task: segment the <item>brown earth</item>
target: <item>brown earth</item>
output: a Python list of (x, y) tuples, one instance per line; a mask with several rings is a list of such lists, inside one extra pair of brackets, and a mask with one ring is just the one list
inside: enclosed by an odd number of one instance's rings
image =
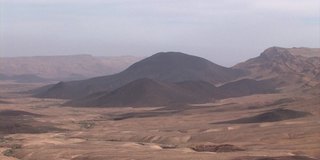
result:
[[(23, 92), (15, 92), (27, 90), (35, 86), (8, 85), (2, 84), (0, 99), (9, 103), (0, 105), (1, 117), (9, 118), (15, 123), (21, 126), (28, 125), (37, 131), (22, 128), (16, 132), (7, 132), (6, 129), (0, 127), (1, 134), (0, 143), (0, 159), (9, 160), (17, 159), (26, 160), (40, 160), (44, 159), (51, 160), (63, 159), (68, 160), (103, 160), (107, 159), (122, 160), (134, 159), (145, 160), (153, 159), (158, 160), (169, 159), (180, 160), (197, 159), (210, 160), (214, 159), (225, 160), (243, 159), (256, 160), (312, 160), (320, 158), (320, 119), (319, 96), (312, 92), (306, 92), (302, 94), (298, 92), (266, 94), (261, 94), (220, 100), (213, 103), (193, 105), (184, 105), (172, 107), (144, 108), (132, 108), (128, 107), (120, 108), (77, 108), (62, 106), (66, 100), (33, 98)], [(217, 122), (228, 121), (245, 117), (252, 117), (273, 111), (278, 108), (293, 111), (310, 113), (312, 115), (272, 122), (231, 124), (227, 123), (217, 124)], [(191, 148), (196, 146), (201, 146), (199, 152)], [(223, 151), (231, 152), (217, 152), (217, 145)], [(11, 124), (4, 120), (1, 120), (1, 124)], [(236, 151), (238, 147), (241, 151)]]
[(274, 157), (270, 157), (267, 156), (263, 157), (247, 157), (237, 158), (233, 160), (316, 160), (316, 159), (308, 157), (302, 156), (286, 156)]
[(305, 117), (307, 116), (311, 116), (311, 114), (307, 112), (298, 111), (286, 109), (278, 108), (271, 111), (266, 112), (250, 117), (246, 117), (234, 120), (232, 120), (224, 122), (217, 122), (220, 123), (239, 124), (240, 123), (259, 123), (270, 122), (274, 122), (292, 119)]

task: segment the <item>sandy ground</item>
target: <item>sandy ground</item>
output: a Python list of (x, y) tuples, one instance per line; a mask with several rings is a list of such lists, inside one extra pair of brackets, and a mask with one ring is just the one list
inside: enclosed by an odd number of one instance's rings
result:
[[(0, 100), (7, 103), (0, 103), (0, 112), (6, 110), (18, 110), (37, 114), (42, 116), (33, 116), (28, 124), (35, 128), (42, 126), (51, 126), (60, 130), (44, 130), (39, 133), (2, 133), (0, 145), (0, 160), (12, 160), (16, 159), (29, 160), (106, 160), (134, 160), (143, 159), (148, 160), (152, 159), (159, 160), (169, 159), (182, 160), (210, 160), (214, 159), (223, 160), (231, 160), (238, 157), (249, 156), (282, 156), (301, 155), (320, 159), (320, 101), (317, 95), (285, 93), (262, 95), (258, 95), (222, 100), (214, 103), (171, 108), (172, 110), (157, 108), (76, 108), (61, 105), (66, 101), (54, 99), (42, 99), (32, 98), (28, 95), (17, 91), (24, 91), (37, 85), (27, 86), (11, 85), (4, 88), (5, 84), (1, 84)], [(306, 117), (274, 122), (238, 124), (218, 124), (214, 123), (260, 114), (275, 108), (283, 108), (308, 112), (312, 114)], [(230, 144), (243, 149), (245, 151), (219, 152), (196, 152), (190, 148), (199, 145), (221, 145)]]

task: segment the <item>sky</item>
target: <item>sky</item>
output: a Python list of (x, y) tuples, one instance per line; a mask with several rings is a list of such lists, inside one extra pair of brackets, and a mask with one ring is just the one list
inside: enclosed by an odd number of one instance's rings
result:
[(0, 0), (0, 56), (7, 57), (21, 56), (87, 54), (99, 56), (118, 56), (122, 55), (149, 56), (155, 53), (165, 51), (178, 51), (203, 57), (215, 63), (226, 66), (231, 66), (246, 59), (258, 56), (265, 49), (272, 46), (289, 47), (305, 47), (320, 48), (320, 0), (315, 0)]

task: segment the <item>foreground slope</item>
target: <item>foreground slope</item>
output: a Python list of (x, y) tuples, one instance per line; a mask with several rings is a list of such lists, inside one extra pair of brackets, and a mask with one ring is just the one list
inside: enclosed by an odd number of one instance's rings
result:
[(137, 79), (146, 78), (164, 82), (180, 82), (193, 80), (194, 81), (204, 81), (215, 84), (217, 83), (221, 83), (233, 80), (241, 76), (242, 72), (236, 69), (225, 68), (202, 58), (177, 52), (161, 52), (138, 62), (132, 65), (124, 71), (114, 75), (99, 77), (81, 81), (63, 82), (53, 85), (44, 87), (37, 95), (38, 97), (53, 98), (62, 98), (71, 99), (86, 96), (96, 92), (107, 91), (111, 91)]

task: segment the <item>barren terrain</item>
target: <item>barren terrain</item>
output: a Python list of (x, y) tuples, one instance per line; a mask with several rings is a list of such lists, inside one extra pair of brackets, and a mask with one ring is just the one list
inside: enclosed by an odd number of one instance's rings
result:
[[(299, 160), (320, 159), (320, 101), (318, 93), (297, 93), (299, 92), (256, 95), (221, 100), (208, 104), (175, 106), (171, 107), (145, 108), (76, 108), (61, 105), (67, 100), (33, 98), (29, 95), (22, 92), (38, 86), (37, 85), (9, 84), (1, 84), (0, 99), (0, 133), (1, 137), (0, 144), (1, 160), (12, 160), (16, 159), (29, 160), (98, 160), (113, 159), (117, 160), (146, 159), (173, 159), (178, 160), (195, 159), (210, 160), (214, 159), (225, 160), (261, 160), (267, 157), (271, 160)], [(244, 120), (268, 120), (268, 114), (279, 117), (268, 122), (262, 121), (242, 121)]]

